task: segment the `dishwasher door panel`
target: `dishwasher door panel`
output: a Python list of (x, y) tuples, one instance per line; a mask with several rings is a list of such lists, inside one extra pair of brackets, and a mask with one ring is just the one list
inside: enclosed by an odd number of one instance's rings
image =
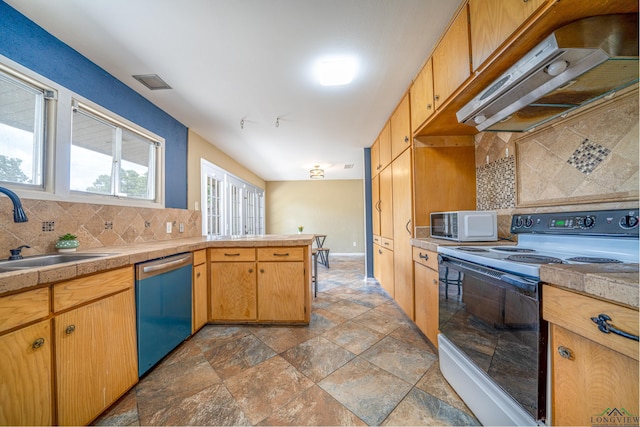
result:
[(138, 341), (138, 372), (140, 377), (157, 363), (167, 354), (190, 336), (192, 319), (192, 267), (191, 264), (153, 276), (140, 279), (136, 281), (136, 294)]

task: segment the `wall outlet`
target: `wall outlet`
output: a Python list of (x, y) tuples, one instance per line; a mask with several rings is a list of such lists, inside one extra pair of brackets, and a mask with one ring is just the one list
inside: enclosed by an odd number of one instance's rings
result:
[(184, 223), (180, 223), (179, 226), (179, 233), (184, 233)]
[(197, 201), (194, 203), (194, 207), (196, 211), (199, 210), (199, 203)]
[(172, 231), (172, 224), (171, 222), (167, 222), (166, 225), (166, 233), (171, 233)]

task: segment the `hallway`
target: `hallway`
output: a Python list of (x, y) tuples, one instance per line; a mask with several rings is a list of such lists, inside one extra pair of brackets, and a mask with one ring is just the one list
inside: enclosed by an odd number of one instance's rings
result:
[(313, 303), (312, 321), (308, 327), (207, 325), (167, 357), (118, 402), (96, 421), (96, 425), (478, 425), (477, 421), (440, 374), (437, 356), (421, 334), (375, 281), (363, 281), (364, 256), (332, 256), (330, 269), (319, 266), (319, 292)]

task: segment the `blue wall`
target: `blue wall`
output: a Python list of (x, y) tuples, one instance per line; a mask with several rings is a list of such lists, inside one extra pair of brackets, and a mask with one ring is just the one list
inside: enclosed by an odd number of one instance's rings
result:
[(164, 138), (166, 142), (165, 157), (165, 205), (170, 208), (187, 208), (187, 148), (188, 128), (118, 80), (5, 3), (0, 0), (0, 54), (20, 64), (156, 134)]

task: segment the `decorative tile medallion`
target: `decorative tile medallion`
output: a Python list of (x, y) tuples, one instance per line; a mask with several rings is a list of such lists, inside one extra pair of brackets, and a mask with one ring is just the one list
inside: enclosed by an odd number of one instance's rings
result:
[(581, 172), (586, 175), (589, 175), (612, 151), (596, 143), (589, 141), (589, 139), (585, 139), (577, 149), (573, 153), (567, 161), (568, 164), (572, 165)]

